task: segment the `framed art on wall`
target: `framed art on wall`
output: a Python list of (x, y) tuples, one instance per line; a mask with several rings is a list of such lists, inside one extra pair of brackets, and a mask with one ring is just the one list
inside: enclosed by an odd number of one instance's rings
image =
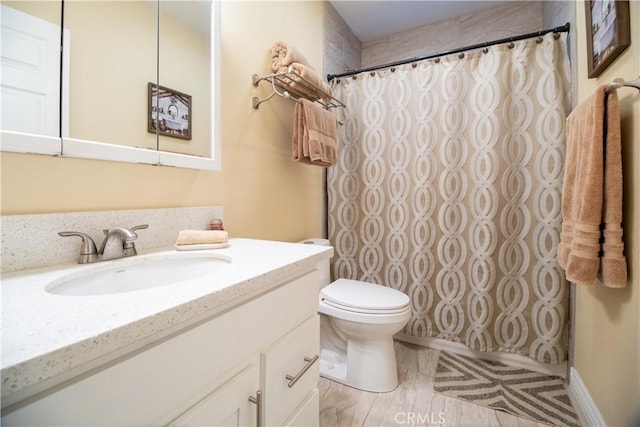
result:
[(191, 140), (192, 136), (191, 118), (192, 114), (191, 108), (192, 100), (191, 96), (172, 89), (156, 85), (153, 83), (148, 83), (148, 132), (183, 139)]
[(587, 36), (588, 77), (593, 78), (599, 76), (630, 44), (630, 25), (629, 4), (628, 0), (619, 1), (613, 0), (586, 0), (585, 5), (585, 12)]

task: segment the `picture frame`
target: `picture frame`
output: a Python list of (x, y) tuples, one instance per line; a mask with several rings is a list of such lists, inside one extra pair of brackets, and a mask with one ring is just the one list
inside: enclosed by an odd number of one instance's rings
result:
[(148, 132), (186, 140), (192, 140), (192, 97), (182, 92), (149, 82), (148, 85)]
[(587, 38), (588, 78), (598, 77), (630, 44), (630, 23), (629, 4), (628, 0), (585, 0), (585, 11)]

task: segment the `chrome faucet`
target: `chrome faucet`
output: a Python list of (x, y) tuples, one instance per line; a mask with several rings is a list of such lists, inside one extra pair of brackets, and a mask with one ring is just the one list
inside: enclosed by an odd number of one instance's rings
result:
[(138, 237), (134, 230), (145, 229), (149, 227), (146, 223), (129, 229), (122, 227), (115, 228), (110, 230), (107, 229), (103, 230), (105, 237), (98, 252), (95, 243), (91, 237), (84, 233), (72, 231), (65, 231), (57, 233), (63, 237), (76, 236), (82, 238), (79, 260), (80, 264), (92, 263), (136, 255), (135, 241)]

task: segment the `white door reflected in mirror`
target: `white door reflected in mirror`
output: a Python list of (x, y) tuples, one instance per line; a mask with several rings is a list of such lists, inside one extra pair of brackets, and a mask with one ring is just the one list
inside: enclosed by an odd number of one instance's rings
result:
[(1, 36), (2, 44), (0, 73), (1, 77), (0, 92), (2, 114), (0, 128), (7, 130), (54, 137), (60, 137), (60, 26), (41, 18), (1, 4)]

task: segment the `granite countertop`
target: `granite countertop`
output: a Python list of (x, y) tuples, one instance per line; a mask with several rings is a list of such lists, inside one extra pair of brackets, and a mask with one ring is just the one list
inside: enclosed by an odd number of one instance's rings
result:
[(240, 304), (314, 268), (318, 261), (330, 257), (333, 252), (331, 247), (246, 239), (231, 239), (229, 247), (221, 249), (185, 252), (167, 248), (125, 259), (142, 262), (145, 257), (182, 256), (215, 254), (231, 258), (231, 263), (216, 273), (151, 289), (97, 296), (62, 296), (45, 292), (45, 285), (69, 274), (81, 274), (84, 270), (122, 261), (118, 260), (88, 265), (76, 264), (2, 274), (2, 309), (1, 322), (2, 342), (1, 357), (2, 401), (4, 407), (116, 359)]

